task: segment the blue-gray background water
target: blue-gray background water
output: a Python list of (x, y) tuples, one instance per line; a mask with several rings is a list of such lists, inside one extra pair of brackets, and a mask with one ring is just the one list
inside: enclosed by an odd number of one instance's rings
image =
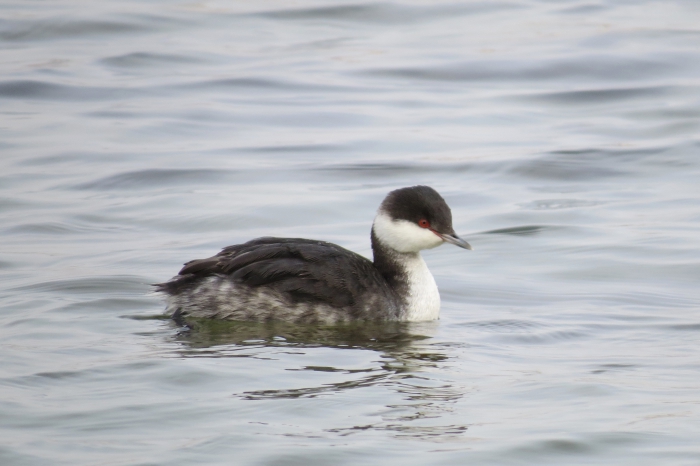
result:
[[(695, 1), (503, 1), (295, 2), (12, 1), (0, 6), (0, 346), (0, 462), (4, 465), (128, 465), (181, 464), (292, 465), (349, 464), (698, 465), (700, 458), (700, 4)], [(204, 326), (189, 333), (161, 316), (164, 306), (148, 285), (172, 277), (186, 260), (210, 256), (224, 246), (264, 235), (307, 237), (331, 241), (370, 257), (369, 228), (379, 202), (390, 189), (419, 183), (435, 187), (452, 206), (456, 230), (476, 247), (473, 252), (446, 246), (423, 253), (442, 291), (442, 319), (432, 323), (339, 330), (288, 327)]]

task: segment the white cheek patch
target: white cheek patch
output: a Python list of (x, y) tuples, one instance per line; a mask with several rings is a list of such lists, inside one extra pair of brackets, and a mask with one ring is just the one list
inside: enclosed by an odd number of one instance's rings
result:
[(379, 211), (374, 221), (373, 229), (379, 241), (385, 245), (397, 251), (404, 253), (416, 253), (421, 250), (434, 248), (440, 245), (444, 242), (440, 237), (428, 229), (422, 228), (411, 222), (404, 220), (394, 220), (384, 212)]

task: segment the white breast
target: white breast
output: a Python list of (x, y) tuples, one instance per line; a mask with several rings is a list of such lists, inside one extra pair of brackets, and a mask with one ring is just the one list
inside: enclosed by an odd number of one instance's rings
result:
[(436, 283), (423, 258), (417, 253), (411, 256), (403, 263), (407, 275), (409, 287), (409, 293), (405, 320), (410, 321), (426, 321), (435, 320), (439, 317), (440, 305), (440, 297)]

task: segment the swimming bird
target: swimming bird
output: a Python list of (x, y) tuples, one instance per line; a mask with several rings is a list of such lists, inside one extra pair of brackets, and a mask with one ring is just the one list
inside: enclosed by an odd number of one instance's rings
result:
[(156, 284), (156, 290), (166, 295), (167, 310), (175, 319), (198, 318), (212, 318), (242, 321), (280, 321), (304, 323), (337, 324), (356, 321), (427, 321), (439, 318), (440, 297), (436, 283), (419, 251), (448, 243), (470, 250), (470, 244), (457, 236), (453, 228), (451, 209), (437, 191), (427, 186), (412, 186), (391, 191), (380, 205), (371, 228), (373, 261), (332, 243), (308, 239), (264, 237), (227, 247), (213, 257), (187, 262), (177, 276), (164, 283)]

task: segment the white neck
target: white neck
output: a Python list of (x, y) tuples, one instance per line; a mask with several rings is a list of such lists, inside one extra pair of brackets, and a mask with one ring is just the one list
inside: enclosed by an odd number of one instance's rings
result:
[(405, 320), (410, 321), (428, 321), (438, 319), (440, 308), (440, 295), (435, 281), (425, 262), (419, 253), (403, 255), (406, 259), (401, 262), (405, 269), (408, 281), (408, 291)]
[(382, 247), (390, 251), (394, 261), (404, 271), (407, 282), (407, 290), (405, 314), (404, 319), (408, 321), (426, 321), (438, 319), (440, 306), (440, 298), (437, 286), (432, 275), (420, 254), (420, 250), (432, 248), (443, 244), (443, 240), (431, 231), (406, 220), (396, 220), (380, 209), (375, 218), (373, 226), (373, 231)]

